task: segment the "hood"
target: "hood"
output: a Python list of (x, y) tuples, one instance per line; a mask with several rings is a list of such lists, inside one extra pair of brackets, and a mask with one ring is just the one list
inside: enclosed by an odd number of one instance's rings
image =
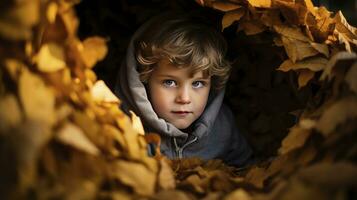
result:
[(206, 107), (201, 116), (194, 123), (192, 127), (193, 132), (189, 133), (186, 133), (180, 130), (170, 123), (159, 117), (155, 112), (150, 102), (144, 85), (139, 78), (139, 74), (137, 70), (138, 64), (135, 57), (135, 47), (134, 43), (139, 36), (154, 22), (163, 16), (157, 16), (147, 22), (138, 29), (131, 39), (124, 62), (123, 62), (118, 74), (115, 89), (116, 96), (117, 94), (126, 108), (135, 112), (141, 119), (144, 125), (146, 131), (157, 132), (163, 136), (176, 137), (182, 137), (187, 138), (189, 134), (191, 134), (199, 138), (209, 133), (210, 127), (213, 126), (215, 120), (221, 107), (224, 96), (224, 89), (217, 92), (211, 90)]

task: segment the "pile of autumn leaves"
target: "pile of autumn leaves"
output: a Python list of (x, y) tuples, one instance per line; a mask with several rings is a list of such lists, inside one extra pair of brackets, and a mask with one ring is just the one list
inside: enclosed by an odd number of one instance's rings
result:
[(25, 1), (9, 1), (0, 3), (0, 33), (1, 37), (0, 56), (0, 161), (1, 165), (0, 196), (9, 199), (24, 199), (28, 198), (43, 199), (195, 199), (199, 198), (216, 199), (288, 199), (348, 198), (349, 192), (356, 187), (357, 173), (355, 165), (347, 161), (357, 158), (356, 146), (353, 142), (356, 137), (352, 134), (357, 128), (355, 123), (357, 116), (357, 82), (357, 55), (353, 53), (357, 43), (357, 30), (348, 25), (340, 12), (333, 17), (325, 8), (315, 8), (309, 0), (293, 1), (272, 0), (260, 1), (198, 1), (203, 5), (226, 12), (222, 20), (223, 29), (238, 21), (239, 25), (238, 31), (243, 31), (248, 35), (258, 34), (264, 31), (276, 32), (275, 45), (284, 47), (288, 57), (278, 69), (284, 71), (295, 70), (299, 76), (299, 87), (304, 87), (312, 78), (320, 78), (321, 88), (313, 101), (314, 105), (307, 108), (298, 122), (283, 141), (277, 159), (245, 169), (230, 168), (215, 160), (205, 162), (195, 159), (169, 161), (160, 155), (154, 158), (147, 157), (146, 146), (147, 141), (160, 143), (156, 135), (144, 136), (140, 121), (134, 116), (131, 120), (118, 107), (120, 102), (105, 85), (103, 81), (98, 81), (91, 67), (106, 56), (107, 50), (104, 38), (92, 37), (82, 41), (77, 38), (78, 21), (72, 8), (77, 1), (60, 0), (54, 1), (29, 0)]

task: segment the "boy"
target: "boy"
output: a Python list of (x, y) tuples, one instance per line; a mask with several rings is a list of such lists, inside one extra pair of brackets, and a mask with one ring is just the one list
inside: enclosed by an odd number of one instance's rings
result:
[(199, 21), (194, 17), (172, 14), (157, 17), (144, 24), (134, 35), (129, 45), (126, 58), (120, 70), (115, 90), (122, 102), (123, 110), (132, 110), (140, 117), (147, 132), (155, 132), (160, 134), (162, 140), (161, 147), (161, 152), (170, 158), (198, 157), (204, 159), (220, 159), (230, 165), (243, 166), (249, 161), (252, 151), (243, 137), (237, 130), (232, 112), (222, 103), (224, 95), (224, 86), (229, 76), (230, 64), (225, 60), (226, 44), (224, 38), (213, 28)]

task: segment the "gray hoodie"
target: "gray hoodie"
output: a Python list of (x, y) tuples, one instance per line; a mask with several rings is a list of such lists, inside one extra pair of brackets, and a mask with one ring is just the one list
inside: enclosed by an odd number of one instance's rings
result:
[(115, 93), (122, 101), (122, 109), (127, 112), (130, 110), (134, 111), (141, 119), (147, 132), (155, 132), (160, 134), (162, 140), (160, 148), (163, 154), (172, 159), (176, 158), (197, 157), (201, 158), (205, 160), (212, 159), (220, 159), (229, 165), (240, 166), (247, 164), (250, 160), (252, 153), (251, 149), (242, 135), (239, 133), (234, 121), (234, 116), (228, 107), (222, 103), (224, 96), (224, 89), (217, 92), (211, 90), (206, 107), (203, 113), (192, 125), (192, 132), (184, 132), (158, 116), (155, 112), (148, 98), (145, 86), (140, 80), (137, 68), (138, 64), (135, 57), (134, 42), (150, 25), (155, 18), (139, 28), (132, 38), (129, 45), (125, 59), (119, 71), (115, 88)]

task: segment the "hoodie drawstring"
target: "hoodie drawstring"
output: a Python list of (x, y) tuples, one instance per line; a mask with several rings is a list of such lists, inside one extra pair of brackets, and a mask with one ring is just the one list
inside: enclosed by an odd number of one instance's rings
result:
[(173, 139), (175, 147), (176, 154), (179, 159), (182, 159), (183, 157), (183, 152), (184, 148), (185, 148), (189, 145), (197, 141), (198, 137), (197, 136), (193, 136), (195, 137), (190, 141), (186, 143), (181, 147), (179, 147), (179, 144), (178, 146), (175, 136)]

